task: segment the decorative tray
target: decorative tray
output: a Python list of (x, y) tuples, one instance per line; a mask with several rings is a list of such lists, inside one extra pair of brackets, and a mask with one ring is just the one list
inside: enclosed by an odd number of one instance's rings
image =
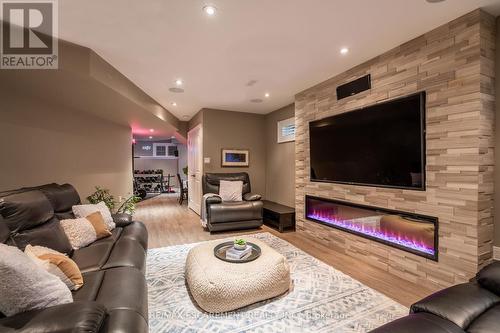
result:
[(243, 263), (250, 262), (258, 258), (261, 254), (261, 248), (257, 245), (248, 241), (247, 244), (252, 247), (252, 251), (250, 255), (245, 257), (241, 259), (234, 259), (226, 258), (226, 251), (233, 247), (233, 241), (228, 241), (217, 245), (214, 249), (214, 255), (219, 259), (227, 262), (236, 263)]

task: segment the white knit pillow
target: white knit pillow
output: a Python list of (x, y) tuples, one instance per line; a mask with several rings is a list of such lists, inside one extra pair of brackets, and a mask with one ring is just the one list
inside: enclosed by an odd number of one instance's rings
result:
[(242, 201), (242, 194), (243, 182), (241, 181), (229, 181), (221, 180), (220, 183), (219, 190), (219, 194), (223, 202), (224, 201)]
[(61, 220), (60, 223), (66, 235), (69, 240), (72, 247), (75, 250), (88, 245), (96, 241), (97, 237), (96, 231), (90, 222), (85, 218), (79, 218), (75, 219), (71, 219)]
[(73, 302), (72, 294), (66, 285), (57, 277), (51, 274), (35, 263), (24, 253), (16, 247), (10, 246), (0, 243), (0, 312), (8, 316), (35, 309), (41, 309), (57, 305), (69, 303)]
[(113, 230), (116, 226), (113, 220), (111, 213), (109, 209), (104, 202), (99, 202), (98, 204), (94, 204), (76, 205), (72, 207), (73, 212), (76, 218), (83, 218), (88, 216), (93, 213), (99, 211), (104, 219), (107, 226), (108, 230)]

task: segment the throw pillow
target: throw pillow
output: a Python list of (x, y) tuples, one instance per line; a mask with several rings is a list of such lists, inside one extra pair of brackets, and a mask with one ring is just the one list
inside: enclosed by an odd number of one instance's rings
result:
[(109, 209), (104, 202), (100, 202), (96, 204), (76, 205), (72, 207), (73, 212), (76, 218), (83, 218), (95, 212), (100, 212), (107, 226), (108, 230), (113, 230), (116, 226), (113, 220), (111, 213)]
[(12, 316), (19, 313), (73, 302), (72, 294), (63, 282), (58, 278), (51, 274), (35, 263), (24, 253), (16, 247), (0, 244), (0, 312), (8, 316)]
[(95, 212), (83, 218), (61, 220), (61, 225), (72, 246), (75, 250), (88, 245), (94, 242), (98, 239), (106, 237), (111, 235), (110, 231), (107, 228), (100, 212)]
[(24, 252), (36, 263), (42, 266), (45, 270), (61, 279), (70, 290), (77, 290), (83, 286), (83, 278), (80, 270), (75, 262), (64, 254), (46, 247), (28, 245)]
[(241, 181), (229, 181), (221, 180), (220, 183), (219, 190), (219, 194), (222, 199), (222, 201), (242, 201), (242, 196), (243, 182)]

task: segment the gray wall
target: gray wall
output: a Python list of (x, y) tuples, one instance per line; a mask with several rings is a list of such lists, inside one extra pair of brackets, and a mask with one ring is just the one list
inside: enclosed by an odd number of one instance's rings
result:
[(0, 165), (0, 191), (25, 186), (33, 186), (52, 182), (63, 183), (67, 182), (74, 185), (83, 199), (94, 191), (96, 185), (109, 188), (114, 196), (124, 196), (132, 193), (132, 163), (131, 140), (132, 136), (130, 128), (113, 123), (83, 112), (24, 95), (0, 90), (0, 150), (2, 154)]
[(266, 189), (265, 196), (267, 200), (276, 202), (293, 207), (295, 206), (295, 142), (277, 143), (277, 122), (295, 116), (295, 105), (292, 104), (268, 114), (265, 116), (266, 158)]
[(494, 204), (494, 217), (495, 221), (494, 226), (494, 245), (500, 247), (500, 166), (500, 134), (499, 136), (500, 128), (500, 17), (497, 17), (496, 22), (497, 29), (496, 40), (496, 99), (495, 136), (495, 181)]
[[(203, 157), (210, 157), (211, 162), (203, 166), (203, 172), (248, 172), (251, 178), (252, 192), (264, 195), (266, 188), (265, 184), (266, 180), (265, 172), (266, 168), (265, 161), (266, 157), (265, 140), (265, 115), (238, 112), (209, 109), (203, 109)], [(221, 152), (223, 148), (245, 149), (249, 149), (249, 167), (242, 168), (224, 167), (221, 166)]]

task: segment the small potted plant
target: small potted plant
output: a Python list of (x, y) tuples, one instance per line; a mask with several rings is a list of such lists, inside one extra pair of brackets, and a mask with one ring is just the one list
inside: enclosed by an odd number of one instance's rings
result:
[(238, 239), (234, 240), (234, 248), (237, 250), (245, 250), (247, 245), (247, 242), (243, 239)]

